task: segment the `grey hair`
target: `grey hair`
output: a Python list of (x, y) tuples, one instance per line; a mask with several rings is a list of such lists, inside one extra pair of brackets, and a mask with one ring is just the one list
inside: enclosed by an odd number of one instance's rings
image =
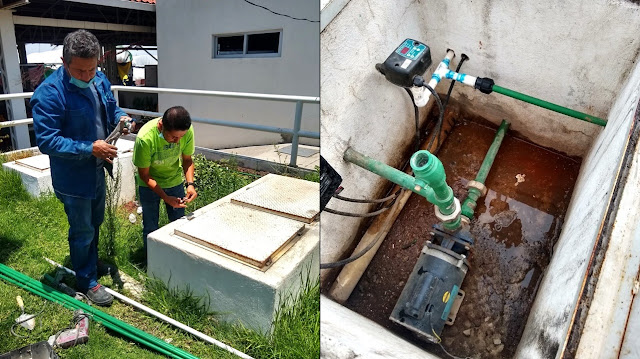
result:
[(85, 30), (78, 30), (68, 34), (64, 39), (63, 44), (63, 59), (66, 64), (70, 64), (72, 57), (91, 58), (98, 58), (99, 56), (101, 47), (95, 35)]

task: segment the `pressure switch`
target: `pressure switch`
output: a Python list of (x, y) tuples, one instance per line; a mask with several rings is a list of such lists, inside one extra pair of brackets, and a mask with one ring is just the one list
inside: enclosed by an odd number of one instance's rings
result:
[(427, 45), (418, 41), (411, 39), (406, 39), (385, 61), (384, 63), (376, 64), (376, 69), (384, 75), (387, 80), (396, 85), (403, 87), (413, 87), (413, 77), (422, 75), (432, 63), (430, 49)]

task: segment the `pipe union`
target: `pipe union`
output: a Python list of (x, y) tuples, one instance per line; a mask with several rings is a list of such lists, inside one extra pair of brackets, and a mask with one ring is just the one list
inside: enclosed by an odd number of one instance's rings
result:
[(483, 183), (474, 180), (468, 181), (466, 188), (475, 188), (481, 192), (481, 195), (482, 197), (486, 195), (488, 190), (486, 186)]
[(449, 222), (457, 220), (461, 213), (461, 206), (460, 201), (456, 198), (454, 196), (454, 204), (455, 208), (453, 212), (451, 214), (447, 215), (443, 214), (438, 207), (434, 205), (435, 214), (438, 219), (443, 222)]

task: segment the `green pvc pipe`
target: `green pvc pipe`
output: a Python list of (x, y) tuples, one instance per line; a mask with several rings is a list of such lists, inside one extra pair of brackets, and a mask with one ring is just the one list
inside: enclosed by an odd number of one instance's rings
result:
[(173, 346), (157, 338), (137, 329), (104, 313), (53, 289), (27, 276), (8, 267), (4, 268), (0, 264), (0, 271), (14, 278), (14, 280), (25, 283), (26, 289), (34, 293), (51, 299), (55, 302), (60, 303), (64, 306), (71, 309), (82, 309), (86, 312), (93, 315), (95, 320), (101, 323), (107, 327), (121, 334), (136, 340), (142, 344), (147, 346), (164, 354), (176, 358), (186, 358), (190, 359), (196, 357)]
[[(474, 181), (484, 184), (499, 150), (502, 142), (510, 124), (504, 120), (503, 120), (494, 137), (492, 144), (487, 152), (479, 170)], [(462, 205), (462, 215), (463, 215), (470, 219), (473, 218), (474, 211), (477, 205), (477, 201), (482, 195), (481, 191), (473, 187), (469, 189), (468, 194)]]
[[(170, 357), (176, 357), (175, 355), (159, 347), (154, 344), (147, 341), (142, 338), (134, 338), (127, 332), (115, 327), (110, 326), (110, 324), (103, 321), (101, 319), (94, 316), (93, 320), (118, 333), (124, 336), (129, 337), (154, 350)], [(40, 296), (48, 300), (61, 305), (66, 308), (72, 310), (78, 309), (68, 304), (62, 303), (57, 301), (56, 298), (48, 296), (46, 292), (39, 292), (35, 289), (31, 288), (27, 285), (0, 274), (0, 278), (6, 281), (32, 293)]]
[[(456, 208), (454, 200), (454, 196), (452, 188), (446, 182), (446, 175), (442, 163), (436, 156), (425, 150), (421, 150), (413, 154), (410, 160), (410, 164), (413, 170), (417, 180), (425, 183), (433, 189), (435, 199), (432, 203), (436, 204), (442, 214), (449, 215), (453, 213)], [(460, 227), (460, 215), (458, 215), (455, 220), (444, 222), (443, 225), (447, 230), (455, 230)]]
[(606, 121), (600, 118), (567, 108), (530, 96), (505, 88), (501, 87), (497, 85), (493, 85), (492, 90), (496, 92), (519, 100), (563, 114), (582, 120), (602, 126), (606, 126)]
[(197, 359), (195, 356), (171, 345), (158, 338), (136, 328), (82, 302), (76, 300), (23, 274), (4, 265), (0, 264), (0, 278), (43, 297), (44, 298), (60, 304), (69, 309), (82, 309), (87, 313), (92, 314), (95, 320), (102, 323), (106, 327), (132, 339), (152, 349), (174, 358)]
[(343, 155), (345, 161), (355, 164), (380, 176), (385, 178), (394, 183), (404, 188), (412, 191), (426, 198), (430, 202), (434, 201), (435, 195), (432, 188), (421, 186), (416, 187), (417, 183), (414, 177), (376, 160), (362, 154), (351, 148), (348, 148)]
[[(45, 285), (39, 287), (35, 284), (40, 282), (36, 281), (29, 277), (25, 276), (18, 272), (14, 273), (4, 273), (15, 276), (13, 281), (8, 280), (4, 275), (0, 275), (1, 278), (11, 282), (25, 289), (52, 301), (62, 305), (67, 308), (72, 310), (77, 309), (82, 309), (89, 314), (93, 314), (93, 319), (108, 328), (132, 339), (150, 348), (168, 356), (175, 358), (196, 358), (190, 355), (185, 356), (180, 353), (180, 349), (158, 342), (161, 340), (147, 334), (147, 338), (137, 336), (105, 319), (100, 313), (117, 321), (117, 319), (111, 317), (96, 309), (87, 306), (88, 308), (77, 305), (78, 304), (84, 304), (64, 294), (57, 292), (53, 289)], [(149, 340), (149, 337), (155, 338), (156, 343)], [(165, 350), (169, 347), (176, 350)], [(26, 284), (20, 282), (26, 280)]]
[[(360, 153), (349, 147), (343, 155), (344, 160), (359, 166), (381, 176), (398, 185), (426, 198), (431, 203), (437, 206), (441, 213), (447, 215), (453, 213), (455, 210), (454, 198), (452, 189), (446, 183), (446, 178), (442, 164), (438, 158), (427, 151), (418, 151), (412, 157), (410, 162), (416, 174), (416, 178), (383, 163)], [(459, 225), (459, 217), (457, 220), (449, 223), (445, 223), (445, 227), (449, 226), (457, 228)]]

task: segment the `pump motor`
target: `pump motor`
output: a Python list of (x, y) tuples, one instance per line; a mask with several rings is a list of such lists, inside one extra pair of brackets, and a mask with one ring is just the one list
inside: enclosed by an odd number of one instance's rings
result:
[(392, 321), (407, 328), (422, 338), (435, 343), (440, 342), (440, 335), (445, 325), (453, 325), (457, 311), (465, 295), (464, 291), (460, 289), (469, 268), (467, 256), (473, 243), (472, 237), (466, 226), (453, 233), (448, 233), (440, 224), (433, 227), (433, 239), (426, 243), (402, 292), (390, 316)]
[(413, 86), (413, 80), (415, 76), (421, 76), (432, 63), (430, 49), (426, 44), (412, 39), (405, 39), (395, 51), (382, 63), (376, 64), (376, 69), (385, 76), (387, 80), (396, 85), (403, 87), (409, 87)]

